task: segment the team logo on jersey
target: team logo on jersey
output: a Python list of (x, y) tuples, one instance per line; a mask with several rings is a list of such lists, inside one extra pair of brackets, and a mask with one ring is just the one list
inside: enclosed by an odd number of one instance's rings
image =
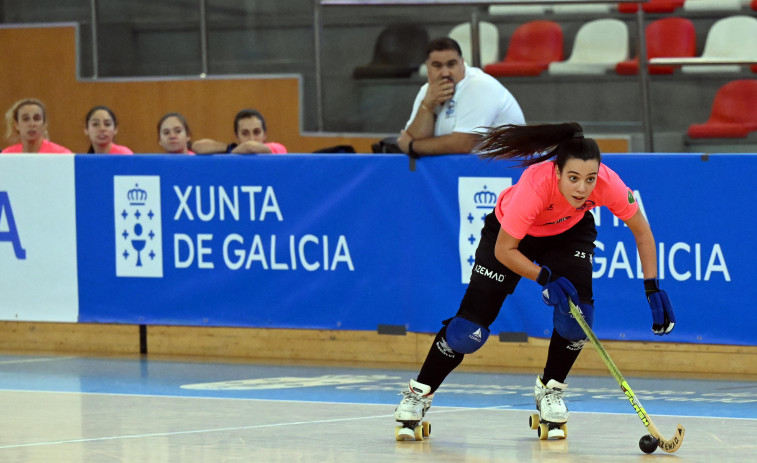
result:
[(632, 191), (630, 189), (628, 192), (628, 202), (629, 204), (633, 204), (635, 201), (635, 199)]
[(594, 207), (596, 203), (594, 201), (590, 200), (586, 200), (583, 204), (583, 205), (576, 209), (576, 211), (582, 211), (588, 209), (590, 209)]
[(454, 116), (455, 114), (455, 100), (450, 100), (448, 103), (447, 108), (445, 112), (445, 116), (446, 118), (450, 118)]
[(115, 230), (116, 271), (117, 277), (163, 277), (162, 237), (160, 186), (160, 176), (114, 176), (114, 208)]

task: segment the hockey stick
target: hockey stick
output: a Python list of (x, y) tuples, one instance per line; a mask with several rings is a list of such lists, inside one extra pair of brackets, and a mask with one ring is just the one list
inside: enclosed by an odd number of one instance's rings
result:
[(590, 340), (596, 350), (609, 370), (620, 386), (644, 425), (652, 436), (659, 440), (658, 446), (666, 452), (671, 453), (675, 452), (682, 444), (684, 436), (685, 430), (682, 425), (678, 424), (675, 435), (669, 440), (664, 438), (660, 433), (626, 381), (622, 374), (602, 345), (584, 318), (579, 308), (569, 299), (570, 312)]

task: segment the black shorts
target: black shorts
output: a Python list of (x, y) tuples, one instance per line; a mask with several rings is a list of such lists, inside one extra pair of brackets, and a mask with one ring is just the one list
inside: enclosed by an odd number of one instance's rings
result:
[[(581, 303), (593, 304), (592, 275), (594, 244), (597, 235), (593, 215), (587, 211), (579, 222), (569, 229), (557, 235), (544, 237), (525, 236), (520, 242), (518, 248), (526, 257), (541, 266), (548, 266), (553, 274), (567, 278), (575, 286)], [(496, 317), (506, 295), (511, 294), (522, 277), (509, 269), (496, 259), (494, 249), (501, 226), (493, 212), (486, 217), (479, 244), (477, 248), (470, 283), (458, 313), (488, 326)]]

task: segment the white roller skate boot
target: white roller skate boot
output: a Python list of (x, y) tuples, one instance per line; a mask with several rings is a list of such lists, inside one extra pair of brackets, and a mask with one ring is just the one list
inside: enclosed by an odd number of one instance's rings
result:
[(430, 408), (433, 397), (431, 393), (431, 387), (411, 379), (409, 383), (408, 388), (402, 391), (403, 398), (395, 410), (394, 414), (395, 420), (401, 424), (401, 426), (397, 426), (395, 434), (396, 440), (420, 440), (430, 435), (430, 424), (422, 420), (425, 415), (426, 411)]
[(531, 429), (538, 429), (538, 434), (540, 439), (554, 438), (563, 439), (567, 437), (567, 430), (568, 410), (563, 399), (564, 391), (567, 387), (567, 384), (560, 383), (552, 378), (545, 386), (542, 382), (541, 378), (537, 376), (534, 392), (536, 407), (540, 414), (531, 414), (530, 421), (530, 425)]

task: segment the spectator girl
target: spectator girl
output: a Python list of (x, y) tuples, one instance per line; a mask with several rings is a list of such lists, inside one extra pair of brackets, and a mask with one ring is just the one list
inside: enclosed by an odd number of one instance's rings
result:
[(158, 127), (158, 139), (160, 146), (164, 149), (167, 154), (196, 154), (190, 150), (191, 144), (191, 131), (185, 118), (180, 113), (167, 113), (159, 120)]
[(16, 102), (6, 113), (6, 138), (12, 142), (18, 142), (3, 149), (1, 153), (37, 153), (56, 154), (73, 153), (69, 149), (48, 140), (48, 129), (45, 106), (39, 99), (27, 98)]
[(118, 131), (117, 119), (113, 111), (106, 106), (98, 105), (90, 109), (85, 118), (85, 127), (84, 132), (90, 140), (90, 145), (87, 153), (108, 154), (133, 154), (133, 151), (127, 147), (114, 143), (114, 139)]

